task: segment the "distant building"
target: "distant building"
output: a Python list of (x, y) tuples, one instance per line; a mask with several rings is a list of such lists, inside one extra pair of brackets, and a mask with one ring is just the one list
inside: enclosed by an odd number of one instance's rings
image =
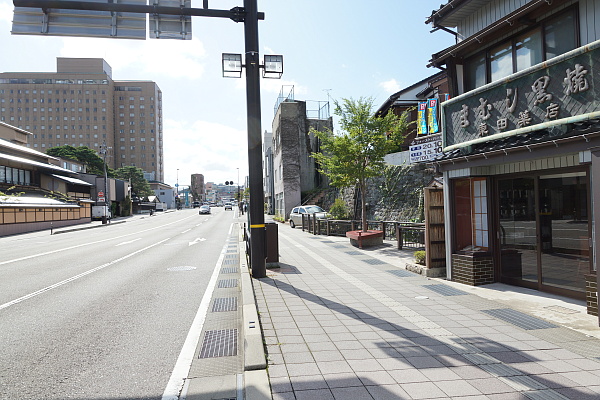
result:
[(101, 58), (59, 58), (57, 60), (57, 72), (10, 72), (0, 73), (0, 121), (32, 133), (28, 146), (43, 152), (48, 148), (64, 145), (86, 146), (98, 151), (104, 140), (111, 150), (107, 156), (107, 163), (113, 168), (124, 166), (135, 166), (144, 170), (147, 179), (160, 181), (164, 179), (162, 108), (162, 93), (156, 83), (149, 81), (113, 81), (111, 67)]
[(206, 200), (204, 178), (203, 174), (191, 174), (191, 183), (190, 187), (193, 199), (193, 201), (199, 201), (201, 202)]
[(161, 201), (159, 202), (165, 203), (167, 209), (175, 209), (176, 207), (175, 199), (176, 193), (176, 189), (169, 185), (161, 182), (152, 181), (149, 182), (150, 188), (154, 191), (155, 195)]

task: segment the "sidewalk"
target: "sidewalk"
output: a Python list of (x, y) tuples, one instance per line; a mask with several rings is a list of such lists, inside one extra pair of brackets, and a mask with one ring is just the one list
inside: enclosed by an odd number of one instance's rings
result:
[(279, 224), (280, 269), (268, 269), (268, 278), (252, 280), (268, 357), (268, 371), (273, 399), (467, 399), (471, 400), (488, 399), (600, 399), (600, 330), (597, 318), (586, 315), (584, 303), (499, 284), (473, 288), (439, 279), (429, 279), (404, 270), (405, 261), (412, 261), (412, 251), (397, 252), (392, 245), (374, 250), (353, 248), (346, 238), (316, 236)]

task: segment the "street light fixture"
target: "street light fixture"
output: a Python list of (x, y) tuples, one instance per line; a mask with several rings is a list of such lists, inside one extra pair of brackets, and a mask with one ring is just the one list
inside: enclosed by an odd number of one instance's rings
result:
[(280, 79), (283, 73), (283, 55), (265, 55), (264, 57), (263, 78)]
[(241, 54), (223, 53), (222, 56), (222, 63), (223, 77), (234, 78), (241, 78), (242, 72), (242, 59)]

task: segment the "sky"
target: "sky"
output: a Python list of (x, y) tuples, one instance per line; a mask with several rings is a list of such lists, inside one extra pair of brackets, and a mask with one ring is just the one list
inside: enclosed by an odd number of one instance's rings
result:
[[(221, 53), (244, 53), (244, 24), (221, 18), (192, 17), (193, 40), (135, 40), (11, 35), (13, 0), (0, 0), (0, 72), (56, 72), (56, 57), (104, 58), (111, 67), (114, 80), (151, 80), (157, 83), (163, 93), (163, 121), (165, 184), (189, 186), (191, 174), (202, 173), (206, 182), (222, 183), (233, 180), (242, 184), (248, 174), (247, 151), (245, 79), (222, 78)], [(284, 62), (284, 73), (281, 79), (261, 79), (262, 131), (271, 131), (275, 104), (282, 89), (287, 94), (293, 88), (295, 100), (307, 101), (308, 108), (317, 103), (348, 98), (372, 97), (376, 110), (394, 93), (440, 71), (426, 66), (432, 54), (454, 44), (454, 35), (441, 31), (430, 33), (431, 27), (423, 22), (444, 1), (440, 0), (258, 0), (258, 10), (265, 13), (265, 19), (259, 22), (259, 46), (261, 57), (265, 54), (282, 54)], [(226, 10), (243, 5), (243, 0), (209, 0), (209, 8)], [(192, 0), (192, 7), (202, 8), (202, 0)]]

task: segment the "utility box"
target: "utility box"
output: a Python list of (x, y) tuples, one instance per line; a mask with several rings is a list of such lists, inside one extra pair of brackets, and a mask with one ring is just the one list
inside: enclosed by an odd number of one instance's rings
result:
[(273, 222), (266, 222), (265, 225), (265, 233), (266, 259), (266, 263), (267, 267), (279, 267), (278, 236), (278, 227), (277, 223)]

